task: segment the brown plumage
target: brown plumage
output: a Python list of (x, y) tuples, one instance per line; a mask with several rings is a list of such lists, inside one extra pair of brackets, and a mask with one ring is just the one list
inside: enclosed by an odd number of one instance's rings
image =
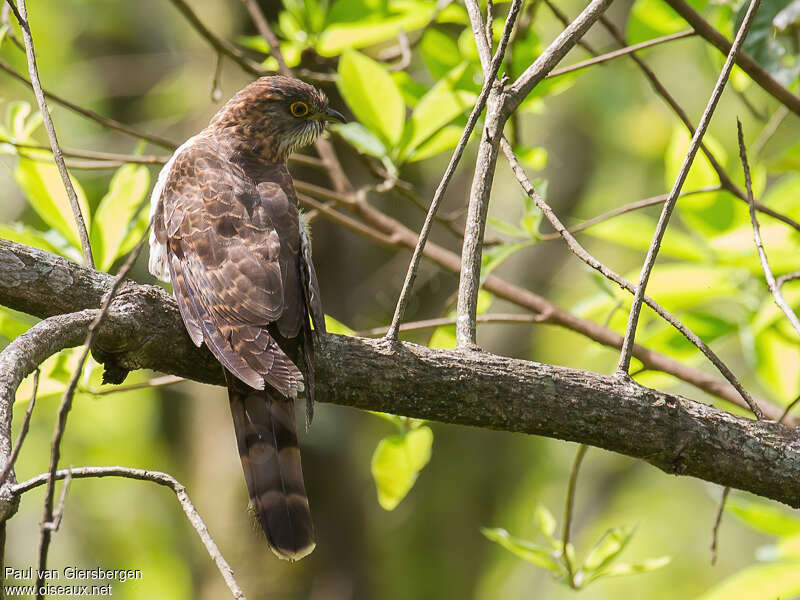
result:
[(294, 400), (304, 390), (309, 411), (313, 404), (313, 343), (309, 314), (317, 330), (325, 330), (319, 292), (307, 238), (301, 224), (294, 187), (285, 160), (295, 148), (311, 142), (323, 131), (325, 121), (344, 118), (328, 107), (326, 97), (312, 86), (288, 77), (263, 77), (239, 92), (214, 116), (208, 127), (179, 148), (162, 170), (152, 195), (151, 273), (173, 283), (173, 291), (189, 335), (196, 345), (206, 344), (225, 369), (235, 433), (249, 494), (271, 549), (280, 557), (294, 561), (310, 553), (316, 543), (303, 478), (295, 425)]

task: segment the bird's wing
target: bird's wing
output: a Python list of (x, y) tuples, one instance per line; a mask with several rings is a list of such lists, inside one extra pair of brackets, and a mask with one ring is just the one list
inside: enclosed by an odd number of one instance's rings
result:
[(267, 331), (267, 325), (281, 319), (286, 307), (284, 292), (292, 277), (281, 265), (282, 246), (284, 242), (270, 215), (275, 198), (261, 198), (262, 190), (275, 189), (257, 185), (240, 166), (222, 158), (214, 144), (207, 140), (198, 140), (177, 155), (166, 178), (161, 198), (163, 229), (166, 240), (168, 266), (175, 296), (184, 321), (195, 342), (200, 334), (217, 359), (238, 378), (254, 388), (263, 389), (266, 382), (288, 396), (294, 396), (303, 386), (301, 373)]

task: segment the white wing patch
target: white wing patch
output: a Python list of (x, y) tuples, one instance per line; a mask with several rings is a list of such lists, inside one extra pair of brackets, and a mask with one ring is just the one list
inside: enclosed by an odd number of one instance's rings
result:
[[(168, 269), (166, 245), (159, 242), (156, 237), (152, 226), (149, 238), (149, 244), (150, 250), (148, 268), (151, 274), (166, 284), (171, 282)], [(150, 221), (152, 225), (155, 213), (162, 210), (161, 202), (164, 189), (176, 157), (193, 143), (197, 136), (194, 136), (182, 144), (173, 154), (161, 170), (159, 174), (151, 195), (150, 212)]]

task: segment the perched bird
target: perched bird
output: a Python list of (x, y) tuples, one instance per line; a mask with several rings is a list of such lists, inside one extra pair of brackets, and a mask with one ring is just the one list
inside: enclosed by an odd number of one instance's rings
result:
[(293, 182), (286, 165), (287, 157), (298, 148), (316, 140), (328, 120), (344, 121), (343, 115), (329, 107), (327, 97), (315, 87), (287, 76), (262, 77), (235, 94), (211, 120), (209, 126), (179, 147), (161, 171), (151, 197), (150, 273), (171, 284), (187, 333), (198, 347), (204, 342), (225, 369), (234, 428), (249, 495), (271, 549), (282, 559), (298, 560), (314, 550), (315, 537), (303, 478), (295, 424), (294, 401), (304, 390), (308, 407), (313, 406), (313, 341), (309, 315), (317, 331), (324, 331), (324, 321), (309, 242), (299, 211)]

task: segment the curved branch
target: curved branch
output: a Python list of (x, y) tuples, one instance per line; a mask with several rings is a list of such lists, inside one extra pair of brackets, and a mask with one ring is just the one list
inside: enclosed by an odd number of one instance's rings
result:
[[(148, 481), (170, 488), (174, 492), (190, 523), (194, 527), (210, 556), (217, 566), (234, 598), (238, 600), (246, 600), (244, 594), (233, 576), (233, 571), (222, 555), (201, 517), (190, 500), (184, 486), (169, 474), (162, 472), (116, 466), (112, 467), (83, 467), (56, 471), (53, 477), (57, 480), (69, 477), (73, 479), (95, 477), (118, 477)], [(45, 473), (13, 486), (12, 493), (18, 496), (34, 488), (48, 483), (50, 473)]]
[[(13, 340), (0, 354), (0, 466), (4, 471), (11, 458), (11, 422), (13, 406), (16, 391), (23, 379), (32, 372), (48, 357), (63, 349), (78, 346), (84, 342), (89, 326), (100, 310), (95, 309), (87, 309), (77, 312), (50, 317), (38, 323), (26, 332)], [(3, 486), (0, 495), (0, 522), (4, 522), (16, 512), (17, 504), (16, 499), (9, 495), (7, 486)], [(8, 481), (13, 484), (14, 478), (12, 471)]]
[[(614, 377), (475, 352), (435, 350), (407, 343), (389, 344), (382, 341), (331, 335), (322, 339), (315, 363), (320, 401), (459, 424), (535, 434), (584, 443), (643, 459), (665, 471), (697, 477), (759, 494), (800, 507), (800, 444), (794, 430), (781, 424), (748, 420), (682, 397), (653, 390)], [(115, 298), (91, 348), (96, 358), (112, 369), (149, 368), (207, 383), (223, 384), (223, 371), (207, 350), (194, 347), (186, 332), (174, 301), (161, 287), (128, 283)], [(0, 302), (35, 313), (50, 304), (48, 311), (63, 309), (62, 298), (82, 298), (83, 306), (99, 306), (113, 278), (48, 254), (16, 244), (0, 241), (0, 281), (5, 283), (2, 259), (16, 249), (28, 265), (18, 270), (20, 285), (0, 288)], [(70, 277), (75, 283), (56, 297), (47, 288), (50, 281)], [(31, 300), (25, 305), (23, 288), (28, 291)]]

